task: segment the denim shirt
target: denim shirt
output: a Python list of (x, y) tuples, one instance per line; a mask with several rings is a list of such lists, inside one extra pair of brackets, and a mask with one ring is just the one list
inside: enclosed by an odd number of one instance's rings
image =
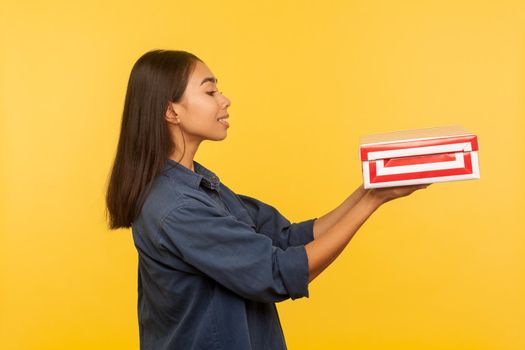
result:
[(308, 261), (304, 245), (313, 240), (313, 226), (315, 218), (293, 224), (272, 206), (249, 196), (235, 193), (221, 182), (217, 175), (194, 160), (194, 171), (171, 159), (167, 159), (162, 173), (156, 177), (139, 214), (132, 224), (132, 235), (138, 254), (138, 319), (141, 349), (175, 349), (270, 350), (287, 349), (275, 302), (309, 296), (308, 285)]

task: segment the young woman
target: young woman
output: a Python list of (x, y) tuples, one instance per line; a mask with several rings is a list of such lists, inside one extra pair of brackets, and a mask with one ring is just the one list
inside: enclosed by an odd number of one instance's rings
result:
[(364, 191), (362, 184), (339, 206), (325, 215), (292, 224), (272, 206), (247, 195), (237, 194), (220, 181), (217, 175), (194, 159), (201, 142), (205, 140), (222, 141), (227, 135), (230, 100), (219, 91), (217, 79), (204, 62), (191, 53), (183, 51), (153, 50), (144, 54), (134, 65), (129, 78), (117, 151), (108, 186), (106, 201), (111, 229), (131, 227), (135, 246), (138, 252), (138, 319), (141, 349), (223, 349), (228, 350), (267, 349), (287, 349), (275, 303), (291, 298), (309, 297), (308, 285), (340, 254), (363, 223), (380, 205), (395, 198), (406, 196), (427, 185), (410, 186)]

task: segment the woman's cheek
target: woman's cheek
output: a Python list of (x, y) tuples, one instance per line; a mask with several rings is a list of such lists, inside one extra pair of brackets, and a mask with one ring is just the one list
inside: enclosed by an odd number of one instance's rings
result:
[(213, 113), (217, 108), (217, 103), (212, 96), (201, 96), (203, 97), (199, 97), (199, 98), (196, 102), (200, 110), (206, 113)]

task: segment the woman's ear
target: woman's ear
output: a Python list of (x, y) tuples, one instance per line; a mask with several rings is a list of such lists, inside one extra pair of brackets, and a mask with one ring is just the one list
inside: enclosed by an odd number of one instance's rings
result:
[(169, 123), (175, 124), (179, 124), (180, 121), (179, 118), (178, 118), (174, 108), (175, 107), (173, 103), (170, 100), (167, 105), (165, 116), (166, 121)]

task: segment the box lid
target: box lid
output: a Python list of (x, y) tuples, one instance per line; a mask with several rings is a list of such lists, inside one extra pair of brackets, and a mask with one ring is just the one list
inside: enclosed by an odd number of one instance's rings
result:
[(429, 154), (471, 151), (478, 150), (477, 136), (469, 132), (460, 125), (445, 126), (429, 128), (406, 130), (375, 134), (364, 136), (360, 138), (360, 156), (362, 161)]

